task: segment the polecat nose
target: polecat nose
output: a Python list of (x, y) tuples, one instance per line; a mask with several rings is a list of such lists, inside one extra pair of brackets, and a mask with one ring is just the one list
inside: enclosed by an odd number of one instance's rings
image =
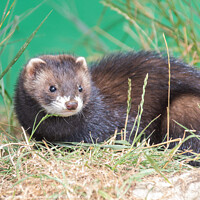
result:
[(70, 110), (75, 110), (78, 106), (78, 102), (76, 101), (69, 101), (65, 103), (67, 109)]

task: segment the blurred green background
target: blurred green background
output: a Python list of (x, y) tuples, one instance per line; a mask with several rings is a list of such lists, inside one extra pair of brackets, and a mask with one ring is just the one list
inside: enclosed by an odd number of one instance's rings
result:
[[(12, 96), (17, 76), (24, 65), (31, 57), (35, 57), (41, 54), (58, 53), (73, 53), (81, 56), (85, 56), (88, 62), (96, 59), (102, 55), (112, 51), (139, 50), (143, 49), (167, 52), (163, 37), (163, 33), (165, 34), (170, 51), (170, 55), (178, 56), (190, 64), (199, 65), (199, 21), (200, 11), (198, 2), (193, 0), (189, 1), (181, 0), (167, 1), (158, 0), (153, 1), (145, 0), (141, 2), (137, 1), (123, 0), (104, 0), (100, 1), (92, 0), (62, 0), (58, 1), (48, 0), (45, 1), (37, 0), (32, 1), (22, 0), (11, 1), (3, 0), (0, 6), (0, 14), (2, 25), (0, 28), (0, 70), (3, 71), (12, 60), (27, 39), (51, 10), (53, 11), (44, 23), (22, 55), (0, 82), (1, 93), (7, 92)], [(2, 95), (0, 95), (0, 101), (2, 102)], [(8, 17), (4, 17), (8, 12)]]
[[(110, 28), (110, 33), (120, 38), (120, 34), (122, 35), (121, 27), (122, 17), (113, 11), (107, 8), (105, 10), (104, 6), (97, 1), (91, 0), (77, 0), (55, 1), (35, 1), (19, 0), (14, 2), (14, 4), (8, 17), (5, 24), (2, 29), (11, 23), (13, 27), (16, 26), (15, 32), (7, 43), (6, 46), (1, 55), (1, 65), (3, 70), (13, 58), (29, 36), (36, 28), (47, 14), (53, 9), (53, 11), (36, 35), (20, 58), (13, 66), (9, 72), (4, 78), (5, 87), (12, 96), (13, 91), (13, 87), (16, 81), (16, 78), (20, 70), (29, 58), (42, 54), (57, 53), (75, 53), (75, 54), (88, 57), (90, 55), (100, 54), (108, 51), (111, 49), (121, 49), (108, 40), (104, 41), (94, 34), (92, 29), (97, 23), (101, 24), (103, 20), (103, 27), (109, 30)], [(4, 0), (0, 7), (0, 13), (3, 14), (7, 1)], [(8, 8), (10, 7), (13, 1), (10, 1)], [(134, 42), (132, 42), (133, 47)]]

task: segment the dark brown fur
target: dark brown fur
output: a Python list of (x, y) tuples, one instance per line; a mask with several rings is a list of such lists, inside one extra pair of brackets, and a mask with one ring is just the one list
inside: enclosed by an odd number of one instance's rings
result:
[[(62, 55), (56, 56), (46, 56), (40, 57), (47, 62), (48, 69), (43, 69), (47, 76), (45, 81), (48, 83), (52, 80), (56, 81), (62, 87), (67, 87), (69, 90), (64, 92), (69, 93), (74, 91), (77, 80), (82, 81), (85, 96), (84, 107), (80, 114), (67, 117), (52, 117), (46, 120), (35, 133), (34, 137), (39, 140), (45, 137), (48, 140), (52, 142), (57, 141), (72, 141), (79, 142), (81, 141), (90, 142), (94, 141), (101, 142), (107, 139), (114, 133), (115, 129), (121, 130), (124, 126), (126, 116), (127, 104), (128, 78), (132, 79), (132, 103), (127, 129), (130, 134), (138, 109), (141, 99), (143, 85), (145, 76), (148, 72), (148, 83), (146, 88), (142, 118), (139, 131), (141, 131), (157, 116), (161, 115), (156, 121), (151, 124), (145, 132), (146, 137), (152, 134), (151, 139), (152, 143), (162, 142), (166, 135), (167, 131), (167, 113), (166, 111), (168, 103), (168, 63), (167, 59), (158, 54), (147, 52), (129, 53), (120, 53), (107, 56), (98, 62), (92, 63), (90, 72), (86, 72), (80, 67), (73, 67), (75, 58), (71, 56)], [(176, 59), (171, 58), (171, 79), (170, 112), (170, 137), (173, 138), (183, 137), (185, 130), (174, 122), (176, 121), (191, 130), (198, 135), (200, 130), (200, 109), (198, 105), (200, 102), (200, 72)], [(33, 94), (31, 88), (35, 89), (35, 84), (31, 84), (26, 78), (23, 71), (19, 79), (16, 91), (15, 103), (15, 107), (17, 115), (21, 124), (31, 133), (33, 122), (35, 118), (35, 114), (41, 110), (40, 104), (38, 99), (44, 100), (48, 90), (44, 88), (45, 83), (39, 82), (41, 86), (38, 95)], [(196, 152), (200, 152), (200, 141), (196, 138), (187, 140), (182, 146), (182, 149), (192, 148)], [(33, 112), (33, 108), (24, 105), (28, 103), (35, 106)], [(40, 66), (32, 73), (40, 73)], [(40, 114), (38, 119), (45, 115), (45, 111)], [(28, 111), (34, 113), (29, 116), (25, 114)], [(64, 73), (72, 73), (69, 77)], [(89, 77), (88, 73), (91, 74), (91, 81)], [(60, 65), (56, 68), (54, 65)], [(188, 136), (191, 133), (187, 132)]]

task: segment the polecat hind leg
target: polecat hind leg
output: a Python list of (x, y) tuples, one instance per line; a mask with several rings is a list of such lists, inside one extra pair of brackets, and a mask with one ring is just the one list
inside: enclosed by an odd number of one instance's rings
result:
[[(170, 109), (170, 127), (169, 125), (170, 138), (183, 138), (185, 130), (185, 136), (186, 137), (192, 134), (188, 131), (187, 131), (182, 127), (175, 122), (177, 122), (193, 132), (194, 134), (198, 135), (199, 138), (193, 138), (189, 139), (182, 144), (180, 148), (181, 149), (191, 149), (195, 152), (199, 153), (200, 151), (199, 145), (200, 139), (200, 98), (199, 96), (195, 96), (191, 94), (190, 94), (178, 96), (171, 102)], [(163, 117), (161, 125), (161, 131), (163, 138), (165, 137), (167, 128), (167, 112), (166, 112)], [(169, 146), (174, 147), (174, 143)]]

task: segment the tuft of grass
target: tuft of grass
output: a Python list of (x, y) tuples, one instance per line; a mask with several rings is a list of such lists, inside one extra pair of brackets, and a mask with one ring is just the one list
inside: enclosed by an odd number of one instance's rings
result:
[[(75, 198), (88, 199), (104, 198), (119, 199), (126, 199), (130, 198), (132, 194), (131, 190), (137, 182), (142, 181), (144, 177), (155, 176), (160, 173), (167, 181), (167, 176), (176, 172), (189, 169), (189, 166), (185, 165), (184, 162), (171, 161), (170, 150), (164, 152), (159, 150), (160, 147), (152, 148), (144, 143), (140, 148), (125, 148), (121, 145), (97, 144), (93, 145), (89, 144), (77, 144), (71, 147), (71, 151), (65, 144), (54, 146), (43, 141), (43, 145), (32, 141), (28, 143), (20, 141), (16, 143), (10, 143), (8, 142), (1, 146), (0, 174), (1, 180), (3, 184), (0, 190), (1, 198), (5, 198), (12, 195), (16, 198), (22, 198), (26, 199), (31, 198), (62, 198), (71, 199)], [(168, 162), (168, 167), (164, 167)]]
[(165, 51), (165, 46), (162, 39), (163, 32), (167, 39), (169, 47), (173, 55), (178, 55), (182, 57), (185, 61), (193, 65), (194, 64), (199, 65), (200, 62), (199, 55), (200, 50), (198, 40), (199, 42), (200, 35), (198, 30), (200, 26), (199, 20), (200, 9), (195, 0), (189, 1), (152, 1), (154, 0), (148, 1), (146, 0), (139, 2), (135, 0), (131, 1), (127, 1), (101, 0), (102, 4), (116, 12), (124, 18), (124, 31), (128, 38), (132, 38), (137, 46), (141, 49), (153, 49), (157, 51)]

